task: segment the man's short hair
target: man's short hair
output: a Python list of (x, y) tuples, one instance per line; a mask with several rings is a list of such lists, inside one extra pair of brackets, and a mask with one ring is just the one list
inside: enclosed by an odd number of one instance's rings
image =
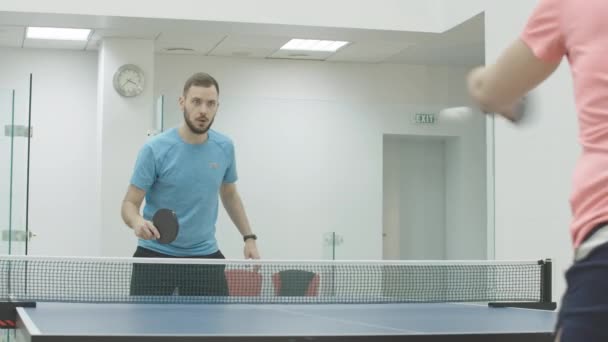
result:
[(203, 72), (199, 72), (191, 76), (186, 82), (184, 86), (183, 92), (183, 96), (186, 96), (190, 88), (193, 86), (209, 87), (214, 86), (219, 96), (219, 87), (218, 83), (212, 76), (208, 74)]

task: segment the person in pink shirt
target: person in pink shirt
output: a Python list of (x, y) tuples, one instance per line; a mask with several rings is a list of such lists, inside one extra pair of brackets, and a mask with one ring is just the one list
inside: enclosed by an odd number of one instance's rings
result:
[[(570, 201), (572, 216), (570, 231), (575, 260), (566, 273), (567, 289), (563, 297), (556, 329), (556, 339), (563, 341), (608, 341), (608, 0), (540, 0), (519, 37), (503, 52), (494, 64), (472, 70), (467, 79), (468, 90), (475, 104), (485, 113), (495, 113), (515, 122), (519, 119), (516, 108), (521, 99), (550, 76), (564, 59), (568, 61), (573, 82), (579, 129), (579, 140), (582, 150), (574, 171)], [(567, 115), (571, 113), (547, 113), (547, 115)]]

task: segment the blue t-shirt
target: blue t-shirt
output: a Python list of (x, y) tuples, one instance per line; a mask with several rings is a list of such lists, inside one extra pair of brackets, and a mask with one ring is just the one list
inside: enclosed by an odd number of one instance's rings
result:
[(147, 240), (139, 239), (138, 246), (173, 256), (190, 256), (211, 254), (217, 252), (218, 245), (215, 237), (219, 191), (222, 183), (234, 183), (237, 179), (236, 163), (233, 143), (229, 138), (213, 130), (208, 130), (208, 140), (201, 144), (191, 144), (184, 141), (179, 134), (177, 128), (172, 128), (150, 139), (140, 150), (130, 183), (146, 192), (143, 218), (151, 221), (156, 209), (165, 208), (174, 210), (179, 220), (179, 232), (176, 240), (169, 244), (161, 244), (155, 240)]

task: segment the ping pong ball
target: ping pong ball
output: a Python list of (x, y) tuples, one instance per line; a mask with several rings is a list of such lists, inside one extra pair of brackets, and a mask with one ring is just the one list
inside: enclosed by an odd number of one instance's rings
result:
[(473, 115), (473, 110), (468, 107), (453, 107), (444, 109), (439, 112), (439, 121), (448, 122), (462, 122), (467, 121), (471, 119)]

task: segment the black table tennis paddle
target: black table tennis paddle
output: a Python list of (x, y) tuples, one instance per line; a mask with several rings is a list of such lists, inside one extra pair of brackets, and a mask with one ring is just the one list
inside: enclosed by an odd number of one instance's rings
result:
[(523, 125), (528, 124), (533, 117), (534, 107), (535, 103), (533, 94), (529, 93), (518, 101), (513, 110), (514, 117), (510, 118), (505, 116), (505, 119), (516, 125)]
[(153, 217), (153, 222), (154, 226), (158, 229), (160, 236), (157, 241), (162, 244), (167, 244), (172, 242), (176, 239), (179, 229), (179, 225), (177, 217), (174, 211), (169, 209), (164, 208), (156, 211)]

